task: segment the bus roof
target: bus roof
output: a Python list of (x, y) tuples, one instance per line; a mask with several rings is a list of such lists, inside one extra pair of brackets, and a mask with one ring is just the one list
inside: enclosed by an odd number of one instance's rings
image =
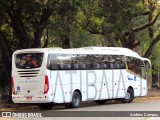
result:
[(118, 55), (122, 55), (134, 57), (142, 59), (142, 57), (140, 55), (133, 51), (127, 48), (117, 47), (96, 47), (92, 46), (94, 47), (90, 47), (74, 48), (67, 49), (57, 48), (36, 48), (24, 49), (15, 51), (15, 54), (27, 52), (48, 52), (61, 53), (65, 53), (78, 54), (76, 53), (81, 54), (105, 54)]
[(89, 50), (93, 52), (94, 50), (94, 54), (97, 50), (99, 52), (97, 53), (108, 54), (112, 54), (112, 52), (113, 52), (118, 55), (118, 54), (122, 54), (126, 56), (130, 56), (138, 58), (141, 58), (141, 56), (137, 53), (127, 48), (117, 47), (96, 47), (92, 46), (94, 47), (89, 47), (75, 48), (81, 50), (85, 50), (89, 51)]

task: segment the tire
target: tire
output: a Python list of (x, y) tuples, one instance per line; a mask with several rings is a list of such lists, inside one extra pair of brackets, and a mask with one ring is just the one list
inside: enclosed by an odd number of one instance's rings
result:
[(40, 104), (38, 105), (40, 109), (44, 110), (48, 110), (52, 109), (53, 105), (54, 104), (48, 103), (44, 104), (46, 103), (42, 104)]
[(98, 104), (105, 104), (107, 100), (96, 100), (95, 102)]
[(134, 97), (134, 93), (132, 89), (128, 89), (126, 94), (125, 97), (126, 98), (121, 99), (121, 102), (124, 103), (131, 103), (133, 101)]
[(79, 92), (75, 91), (72, 96), (72, 102), (70, 103), (70, 107), (74, 108), (78, 108), (80, 106), (81, 100), (81, 96)]

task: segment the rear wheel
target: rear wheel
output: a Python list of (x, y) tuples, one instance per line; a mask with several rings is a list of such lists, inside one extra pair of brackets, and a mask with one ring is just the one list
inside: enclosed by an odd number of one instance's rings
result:
[(121, 99), (121, 102), (124, 103), (129, 103), (133, 101), (134, 97), (134, 93), (132, 89), (128, 89), (126, 94), (125, 97), (126, 98)]
[(42, 104), (40, 104), (38, 105), (40, 109), (45, 110), (47, 110), (52, 109), (53, 105), (54, 104), (48, 103), (44, 104), (46, 103)]
[(70, 104), (71, 107), (74, 108), (78, 108), (80, 106), (81, 100), (81, 96), (79, 92), (75, 91), (72, 96), (72, 102)]

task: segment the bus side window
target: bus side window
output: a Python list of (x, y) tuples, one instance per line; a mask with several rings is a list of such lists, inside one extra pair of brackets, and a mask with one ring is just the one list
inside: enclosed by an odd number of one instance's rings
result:
[(143, 67), (141, 67), (141, 64), (143, 64), (141, 60), (137, 58), (131, 57), (127, 57), (127, 63), (128, 69), (138, 75), (142, 76), (143, 78), (142, 73)]
[(109, 68), (112, 69), (114, 68), (113, 63), (109, 63)]
[(58, 70), (59, 68), (57, 57), (57, 55), (55, 54), (49, 54), (48, 59), (47, 67), (48, 66), (47, 68), (51, 70)]
[(94, 69), (106, 69), (106, 64), (104, 63), (105, 59), (104, 61), (104, 55), (98, 55), (94, 54), (96, 55), (91, 55), (90, 62), (91, 64), (91, 68)]
[(109, 69), (110, 67), (110, 63), (106, 63), (106, 69)]
[(93, 63), (92, 65), (93, 69), (99, 69), (100, 67), (101, 66), (97, 63)]
[(125, 69), (125, 64), (124, 63), (120, 63), (119, 65), (120, 69)]
[(57, 64), (51, 64), (50, 66), (51, 70), (58, 70), (59, 69), (59, 65)]
[(112, 68), (110, 69), (124, 69), (125, 67), (124, 63), (125, 65), (125, 60), (123, 55), (113, 55), (111, 56), (110, 57), (109, 63), (110, 62), (111, 63), (110, 67)]
[(119, 69), (119, 64), (117, 63), (110, 63), (110, 69)]
[(78, 70), (78, 64), (73, 64), (73, 68), (74, 70)]
[(100, 65), (99, 63), (100, 69), (106, 69), (107, 67), (108, 66), (104, 63), (100, 63)]
[(75, 58), (72, 58), (72, 62), (73, 60), (72, 64), (73, 64), (72, 68), (75, 69), (81, 70), (90, 69), (91, 67), (90, 60), (90, 56), (89, 55), (77, 54), (73, 57)]
[(118, 69), (120, 68), (119, 63), (115, 63), (115, 68)]
[(80, 70), (84, 70), (85, 68), (85, 64), (78, 64), (78, 69)]
[(70, 70), (71, 69), (71, 65), (69, 64), (60, 64), (60, 69), (65, 70)]

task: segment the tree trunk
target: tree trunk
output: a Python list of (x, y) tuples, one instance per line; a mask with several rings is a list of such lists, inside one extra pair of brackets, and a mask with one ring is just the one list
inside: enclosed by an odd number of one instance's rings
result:
[(17, 37), (18, 37), (19, 42), (18, 47), (18, 49), (23, 49), (28, 48), (29, 42), (30, 40), (27, 34), (27, 32), (26, 32), (23, 24), (22, 21), (17, 18), (13, 18), (12, 23), (11, 25), (15, 32)]
[[(6, 82), (4, 82), (8, 85), (6, 85), (9, 89), (8, 93), (9, 91), (9, 96), (5, 96), (7, 97), (7, 101), (10, 102), (12, 101), (11, 94), (12, 94), (11, 83), (11, 76), (12, 62), (11, 60), (12, 54), (10, 51), (11, 51), (11, 48), (7, 47), (7, 46), (4, 41), (7, 39), (3, 39), (5, 38), (0, 36), (0, 46), (2, 53), (3, 63), (5, 67), (5, 70), (7, 74), (6, 78)], [(0, 30), (1, 36), (2, 34)]]
[(45, 8), (43, 11), (41, 18), (38, 24), (37, 23), (36, 31), (34, 33), (34, 41), (32, 45), (32, 48), (41, 47), (41, 40), (42, 34), (48, 23), (48, 21), (53, 11), (53, 10), (49, 8)]
[(12, 66), (12, 62), (7, 60), (6, 58), (4, 62), (3, 61), (4, 64), (6, 73), (7, 73), (5, 85), (7, 87), (4, 89), (8, 91), (5, 91), (9, 93), (6, 93), (6, 98), (7, 102), (12, 102), (12, 98), (11, 94), (12, 96), (12, 91), (11, 78), (11, 71), (12, 67), (10, 66)]
[[(149, 22), (150, 24), (153, 18), (153, 11), (152, 10), (153, 6), (151, 2), (149, 8), (150, 9), (149, 18)], [(152, 38), (153, 38), (153, 31), (152, 27), (149, 27), (148, 31), (149, 29), (149, 37)]]
[(67, 48), (71, 48), (71, 43), (69, 42), (71, 42), (69, 37), (67, 36), (63, 36), (62, 38), (61, 36), (62, 42), (62, 48), (67, 49)]
[(152, 73), (152, 87), (157, 87), (157, 75)]

